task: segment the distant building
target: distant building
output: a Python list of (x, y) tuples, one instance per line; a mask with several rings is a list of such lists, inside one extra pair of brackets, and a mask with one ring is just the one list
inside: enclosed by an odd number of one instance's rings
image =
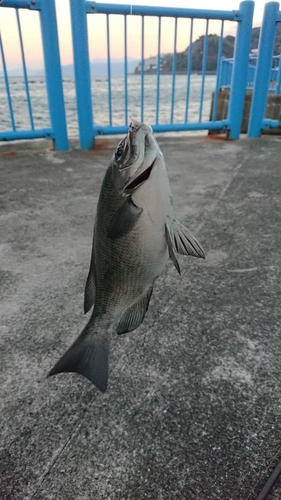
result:
[[(157, 57), (151, 57), (147, 59), (144, 59), (144, 72), (147, 73), (156, 73), (157, 69), (158, 59)], [(141, 62), (136, 66), (135, 71), (136, 74), (141, 73), (142, 69), (142, 62)], [(160, 58), (160, 71), (161, 73), (162, 65), (162, 58)]]

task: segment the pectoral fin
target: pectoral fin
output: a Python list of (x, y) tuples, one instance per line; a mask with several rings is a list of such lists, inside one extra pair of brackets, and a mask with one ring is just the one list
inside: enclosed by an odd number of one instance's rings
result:
[(148, 309), (149, 303), (153, 289), (152, 286), (145, 290), (145, 291), (138, 299), (123, 312), (119, 323), (117, 329), (117, 333), (120, 334), (126, 333), (134, 330), (141, 324)]
[(181, 274), (180, 267), (177, 259), (175, 253), (172, 238), (172, 234), (171, 236), (170, 230), (167, 224), (165, 224), (165, 231), (166, 239), (168, 246), (169, 256), (172, 260), (179, 274)]
[(204, 251), (202, 247), (198, 241), (186, 227), (181, 224), (181, 223), (174, 219), (172, 223), (173, 245), (178, 253), (184, 255), (188, 255), (206, 259)]
[(129, 197), (118, 210), (112, 220), (108, 228), (108, 237), (112, 239), (117, 238), (124, 236), (130, 232), (133, 228), (138, 220), (143, 210), (143, 209), (134, 204), (133, 200)]
[(95, 293), (94, 272), (94, 268), (93, 253), (92, 255), (91, 262), (89, 272), (86, 283), (84, 297), (84, 313), (86, 314), (92, 307), (94, 303), (95, 297)]

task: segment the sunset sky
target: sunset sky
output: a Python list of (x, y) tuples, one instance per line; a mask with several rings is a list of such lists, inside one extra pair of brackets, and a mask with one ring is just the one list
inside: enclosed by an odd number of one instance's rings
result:
[[(39, 17), (37, 12), (21, 10), (20, 13), (27, 67), (32, 68), (43, 68), (43, 61), (40, 37)], [(20, 48), (16, 25), (16, 18), (14, 9), (0, 8), (0, 25), (8, 70), (17, 68), (21, 66)], [(62, 64), (69, 64), (73, 62), (72, 55), (71, 28), (69, 5), (69, 0), (56, 0), (56, 4), (61, 60)], [(105, 16), (88, 15), (90, 59), (106, 58), (106, 43)], [(201, 8), (207, 8), (227, 10), (238, 9), (240, 1), (235, 0), (215, 0), (211, 2), (206, 0), (196, 0), (196, 2), (189, 0), (173, 0), (172, 7)], [(140, 55), (141, 22), (139, 17), (134, 16), (128, 18), (128, 57), (139, 59)], [(111, 32), (111, 58), (121, 58), (123, 54), (123, 16), (111, 16), (110, 26)], [(155, 17), (145, 20), (145, 57), (155, 55), (157, 51), (157, 29), (158, 23)], [(172, 19), (164, 18), (162, 27), (161, 53), (173, 52), (174, 23)], [(177, 51), (184, 50), (189, 43), (189, 20), (179, 20), (178, 29), (178, 38)], [(119, 3), (147, 5), (171, 6), (171, 2), (167, 0), (138, 0), (131, 2), (125, 0)], [(255, 1), (254, 26), (260, 26), (266, 0)], [(194, 25), (194, 33), (193, 40), (197, 40), (198, 36), (205, 33), (205, 21), (197, 20)], [(236, 23), (225, 22), (224, 34), (236, 34)], [(209, 33), (219, 33), (221, 23), (217, 21), (209, 21)], [(104, 3), (112, 3), (105, 0)], [(0, 61), (0, 72), (2, 66)]]

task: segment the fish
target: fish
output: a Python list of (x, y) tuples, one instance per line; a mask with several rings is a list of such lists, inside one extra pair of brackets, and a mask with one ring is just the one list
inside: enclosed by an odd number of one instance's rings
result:
[(55, 365), (48, 375), (52, 375), (64, 372), (75, 372), (90, 380), (100, 391), (105, 392), (108, 386), (109, 366), (109, 343), (114, 333), (120, 335), (133, 331), (141, 325), (148, 309), (155, 280), (159, 278), (170, 257), (179, 274), (180, 268), (176, 253), (205, 259), (204, 250), (198, 241), (187, 228), (174, 218), (173, 200), (165, 160), (153, 132), (151, 126), (132, 120), (126, 135), (119, 143), (110, 161), (102, 183), (95, 218), (90, 268), (86, 282), (84, 298), (84, 314), (93, 309), (90, 319), (77, 339)]

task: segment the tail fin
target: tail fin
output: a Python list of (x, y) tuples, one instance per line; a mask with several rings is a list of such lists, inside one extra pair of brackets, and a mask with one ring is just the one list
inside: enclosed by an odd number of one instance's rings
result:
[(107, 388), (108, 378), (108, 368), (109, 348), (107, 338), (103, 335), (94, 332), (93, 325), (90, 319), (90, 321), (74, 343), (59, 360), (48, 374), (48, 376), (54, 375), (63, 372), (75, 372), (87, 378), (103, 392), (105, 392)]

